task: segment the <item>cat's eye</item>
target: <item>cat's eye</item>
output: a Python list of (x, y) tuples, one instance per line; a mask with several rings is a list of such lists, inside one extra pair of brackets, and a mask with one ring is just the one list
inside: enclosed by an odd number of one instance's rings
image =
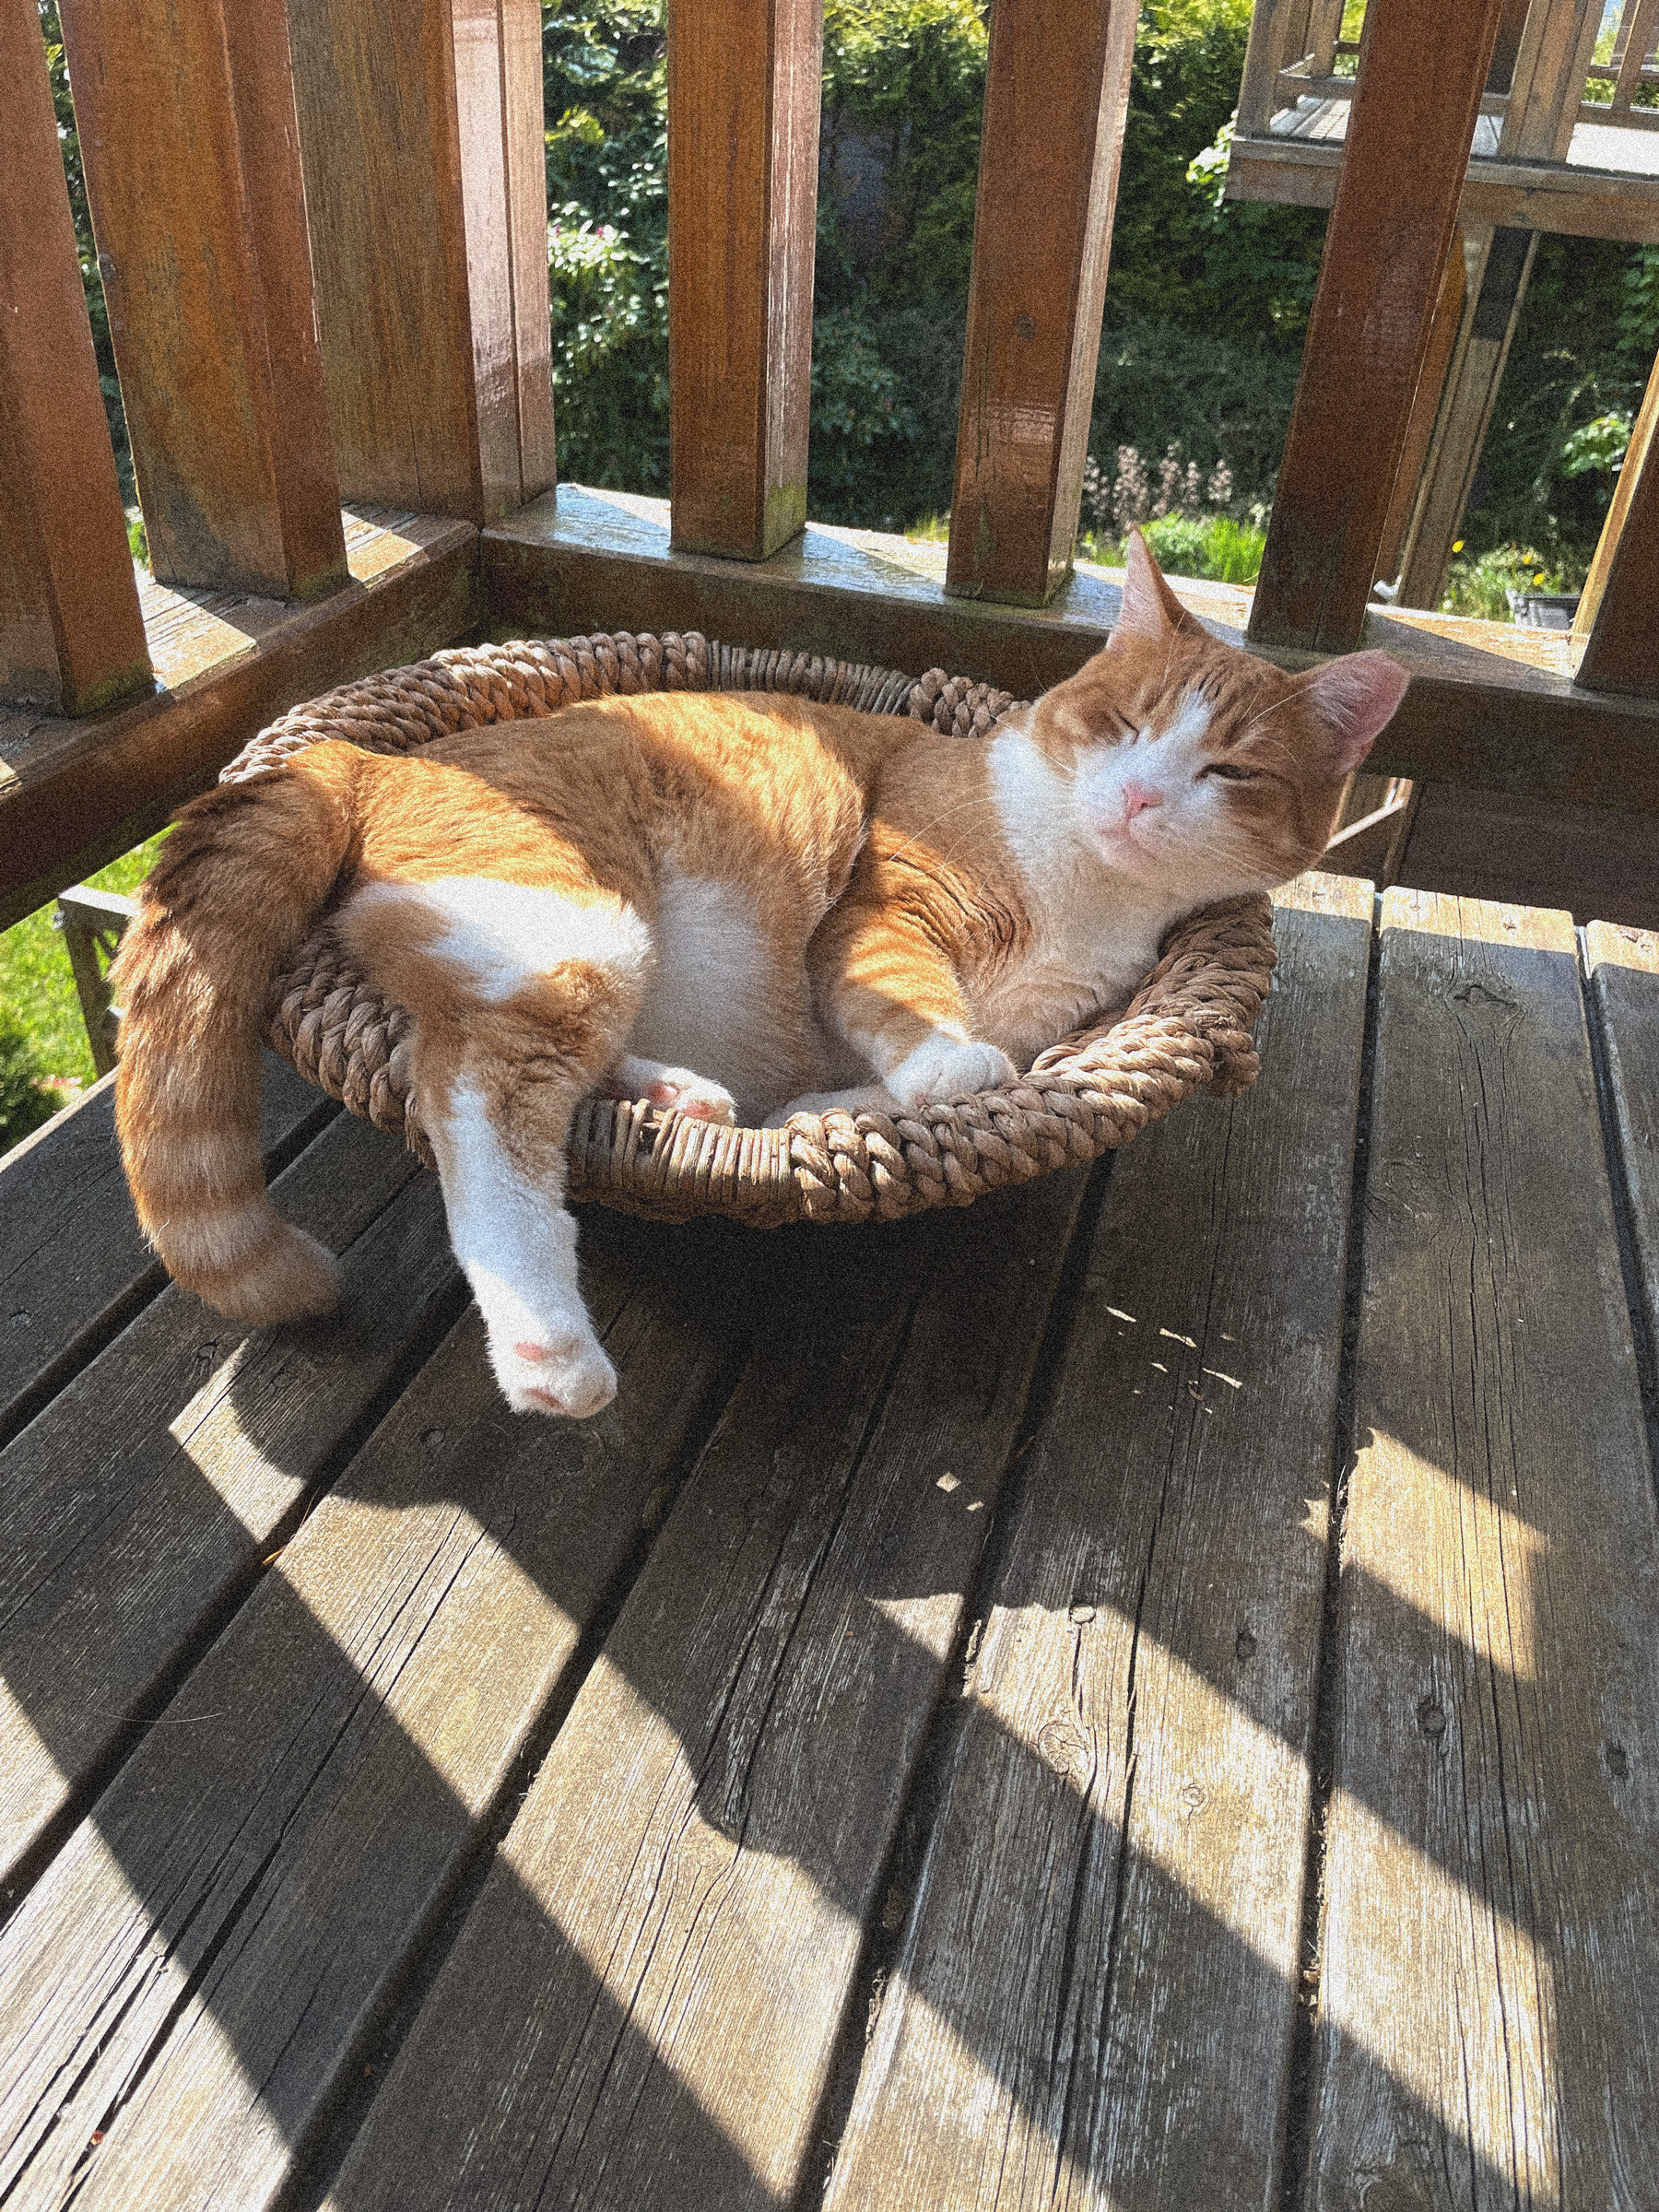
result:
[(1232, 782), (1243, 782), (1256, 780), (1260, 771), (1236, 763), (1224, 761), (1210, 762), (1201, 773)]

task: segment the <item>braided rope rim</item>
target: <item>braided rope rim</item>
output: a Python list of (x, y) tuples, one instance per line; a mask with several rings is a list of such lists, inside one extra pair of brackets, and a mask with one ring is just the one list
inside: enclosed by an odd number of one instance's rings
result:
[[(1260, 1066), (1251, 1034), (1275, 965), (1269, 901), (1258, 895), (1213, 904), (1178, 924), (1124, 1015), (1052, 1046), (1016, 1084), (911, 1115), (800, 1115), (782, 1131), (718, 1127), (594, 1097), (579, 1108), (571, 1132), (570, 1194), (668, 1220), (717, 1212), (757, 1226), (894, 1219), (938, 1205), (956, 1205), (1120, 1147), (1199, 1089), (1231, 1096), (1251, 1087)], [(464, 648), (338, 688), (288, 712), (249, 743), (220, 776), (234, 782), (278, 765), (307, 746), (335, 737), (386, 754), (412, 751), (443, 735), (494, 723), (543, 716), (579, 700), (661, 689), (773, 690), (917, 719), (949, 735), (981, 736), (1016, 703), (1008, 693), (934, 669), (917, 680), (888, 668), (709, 641), (698, 633), (619, 634)], [(433, 1162), (409, 1077), (409, 1016), (368, 985), (324, 922), (269, 989), (266, 1040), (312, 1083)]]

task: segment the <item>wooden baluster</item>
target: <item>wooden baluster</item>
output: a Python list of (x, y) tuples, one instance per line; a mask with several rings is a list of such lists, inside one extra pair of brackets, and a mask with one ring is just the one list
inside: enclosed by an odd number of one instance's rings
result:
[(538, 0), (289, 0), (288, 16), (324, 365), (341, 487), (347, 497), (490, 521), (514, 510), (555, 481)]
[(1609, 113), (1628, 112), (1641, 80), (1641, 73), (1659, 29), (1659, 0), (1625, 0), (1620, 30), (1621, 52), (1618, 53), (1618, 71)]
[(1133, 0), (1022, 0), (993, 10), (947, 585), (950, 594), (1023, 604), (1043, 604), (1069, 572), (1075, 549), (1136, 14)]
[(1337, 651), (1358, 644), (1415, 394), (1427, 353), (1473, 136), (1505, 0), (1488, 0), (1449, 12), (1439, 0), (1371, 0), (1347, 142), (1250, 629), (1255, 642)]
[(1236, 130), (1241, 136), (1267, 135), (1271, 117), (1285, 102), (1279, 81), (1280, 71), (1306, 55), (1310, 10), (1309, 0), (1257, 0), (1252, 17), (1239, 100)]
[(1343, 13), (1343, 0), (1317, 0), (1310, 12), (1310, 43), (1312, 62), (1311, 76), (1324, 78), (1333, 73)]
[(0, 0), (0, 80), (8, 86), (5, 128), (0, 129), (0, 300), (10, 312), (0, 311), (0, 696), (76, 715), (150, 685), (150, 666), (82, 287), (39, 18), (33, 0)]
[(62, 0), (61, 13), (86, 179), (152, 564), (159, 580), (295, 598), (315, 597), (347, 581), (315, 324), (283, 12), (250, 0), (174, 0), (162, 11), (142, 0)]
[(672, 535), (676, 547), (751, 560), (764, 559), (794, 535), (806, 522), (811, 333), (823, 23), (821, 0), (671, 0), (668, 14), (670, 350)]
[(1655, 640), (1655, 614), (1659, 607), (1659, 365), (1654, 364), (1574, 622), (1574, 650), (1581, 654), (1574, 682), (1588, 689), (1659, 699), (1659, 646)]
[(1444, 388), (1463, 322), (1467, 283), (1464, 232), (1456, 229), (1442, 276), (1429, 349), (1419, 378), (1376, 563), (1380, 577), (1392, 580), (1399, 571), (1402, 552), (1418, 499), (1418, 480), (1430, 450)]
[(1499, 147), (1500, 156), (1540, 156), (1546, 159), (1565, 160), (1576, 125), (1603, 13), (1603, 0), (1533, 0), (1520, 43)]

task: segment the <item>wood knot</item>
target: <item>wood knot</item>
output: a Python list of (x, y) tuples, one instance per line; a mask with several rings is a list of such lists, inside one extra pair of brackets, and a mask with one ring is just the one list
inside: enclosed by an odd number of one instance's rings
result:
[(1035, 1746), (1041, 1759), (1055, 1773), (1064, 1776), (1081, 1771), (1087, 1763), (1088, 1747), (1087, 1739), (1076, 1723), (1068, 1719), (1057, 1718), (1044, 1724), (1038, 1734)]

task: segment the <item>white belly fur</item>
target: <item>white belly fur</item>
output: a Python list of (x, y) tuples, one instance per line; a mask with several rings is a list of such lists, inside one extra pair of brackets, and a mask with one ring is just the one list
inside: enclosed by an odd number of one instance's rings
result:
[(629, 1040), (635, 1055), (692, 1069), (721, 1083), (734, 1094), (741, 1117), (756, 1116), (800, 1089), (806, 1076), (801, 1037), (783, 1007), (801, 999), (800, 984), (778, 974), (778, 955), (764, 934), (753, 903), (735, 886), (712, 878), (668, 874), (662, 882), (655, 931), (656, 971)]

